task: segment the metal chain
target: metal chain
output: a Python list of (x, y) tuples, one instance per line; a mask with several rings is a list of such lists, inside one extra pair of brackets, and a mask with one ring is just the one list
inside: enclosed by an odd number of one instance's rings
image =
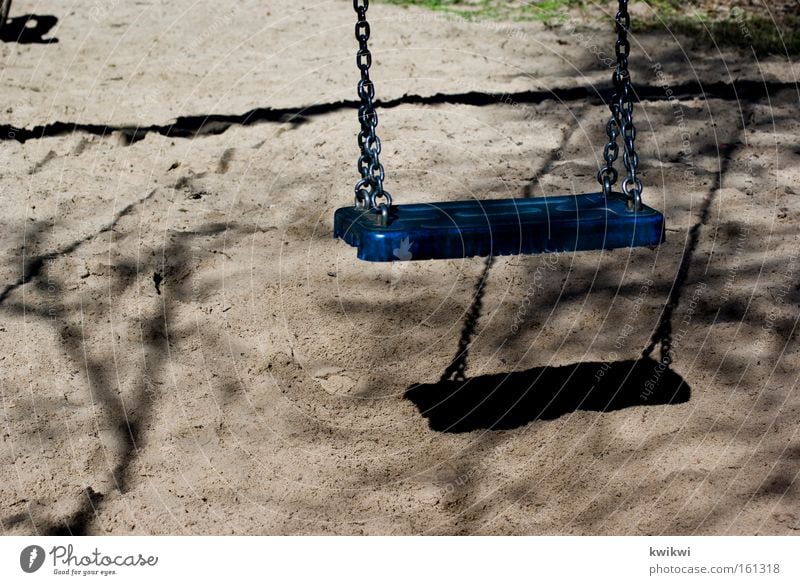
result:
[(672, 318), (675, 305), (670, 299), (666, 305), (661, 315), (659, 324), (648, 346), (643, 350), (642, 355), (647, 358), (652, 354), (658, 344), (660, 344), (660, 353), (659, 362), (662, 366), (662, 370), (668, 369), (672, 362)]
[(378, 122), (378, 115), (374, 108), (375, 87), (369, 76), (372, 57), (368, 47), (368, 41), (370, 37), (370, 27), (366, 15), (369, 5), (369, 0), (353, 0), (353, 5), (358, 18), (355, 28), (355, 36), (359, 44), (356, 61), (361, 74), (357, 89), (361, 103), (358, 114), (361, 127), (358, 137), (360, 155), (357, 165), (361, 178), (355, 186), (355, 203), (357, 207), (380, 211), (383, 223), (387, 221), (389, 209), (392, 203), (392, 197), (383, 187), (385, 173), (379, 157), (381, 150), (381, 143), (376, 133)]
[(633, 93), (628, 66), (628, 59), (630, 52), (630, 44), (628, 40), (628, 33), (630, 29), (630, 17), (628, 13), (628, 0), (619, 0), (617, 13), (615, 19), (617, 35), (615, 50), (617, 61), (615, 70), (612, 77), (614, 91), (610, 105), (611, 115), (606, 127), (609, 140), (604, 149), (605, 165), (598, 172), (597, 178), (603, 188), (604, 195), (608, 197), (619, 175), (614, 165), (619, 153), (616, 137), (621, 136), (623, 141), (623, 161), (627, 174), (621, 185), (622, 191), (629, 199), (629, 206), (636, 211), (641, 208), (642, 181), (637, 175), (639, 159), (635, 149), (636, 129), (633, 119)]

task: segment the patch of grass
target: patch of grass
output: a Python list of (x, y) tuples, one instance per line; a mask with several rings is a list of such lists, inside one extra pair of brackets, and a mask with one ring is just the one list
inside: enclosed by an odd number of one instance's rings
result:
[(563, 20), (566, 11), (572, 8), (583, 8), (587, 4), (581, 0), (543, 0), (532, 2), (520, 2), (497, 0), (382, 0), (386, 3), (397, 5), (411, 5), (424, 7), (436, 11), (447, 13), (468, 20), (498, 20), (503, 19), (517, 21), (538, 21), (550, 24)]
[(723, 48), (734, 48), (747, 51), (753, 50), (757, 55), (782, 54), (800, 55), (800, 16), (786, 16), (782, 18), (779, 27), (773, 21), (761, 16), (749, 16), (742, 13), (733, 13), (730, 18), (716, 20), (700, 14), (693, 17), (677, 15), (664, 18), (662, 23), (653, 21), (636, 24), (633, 31), (665, 30), (665, 25), (673, 34), (687, 36), (701, 40), (705, 46), (717, 45)]
[(657, 13), (664, 16), (677, 14), (682, 7), (693, 4), (692, 2), (687, 2), (679, 0), (646, 0), (646, 3), (656, 10)]
[[(794, 14), (790, 5), (777, 2), (773, 8), (778, 26), (752, 7), (747, 11), (738, 5), (739, 1), (731, 0), (727, 3), (707, 0), (645, 0), (654, 10), (656, 16), (646, 21), (634, 19), (633, 28), (635, 32), (664, 30), (665, 26), (675, 34), (685, 35), (700, 40), (707, 46), (717, 45), (723, 47), (754, 51), (758, 54), (800, 54), (800, 15)], [(421, 7), (469, 20), (537, 21), (552, 26), (565, 22), (571, 11), (579, 10), (583, 16), (591, 17), (594, 11), (600, 19), (606, 14), (596, 8), (596, 3), (579, 0), (542, 0), (525, 2), (509, 0), (380, 0), (389, 4)], [(613, 8), (614, 2), (608, 2), (607, 7)]]

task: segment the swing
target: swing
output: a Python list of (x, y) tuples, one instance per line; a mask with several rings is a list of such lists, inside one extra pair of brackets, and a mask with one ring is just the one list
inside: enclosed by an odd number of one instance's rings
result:
[[(620, 0), (616, 20), (617, 43), (615, 47), (617, 62), (612, 79), (614, 88), (606, 130), (609, 140), (604, 149), (605, 165), (596, 173), (602, 191), (583, 194), (534, 198), (452, 201), (436, 203), (394, 205), (392, 197), (383, 187), (384, 169), (380, 161), (381, 144), (376, 132), (378, 116), (374, 108), (375, 88), (368, 74), (372, 57), (367, 45), (371, 30), (366, 16), (369, 0), (353, 0), (358, 18), (354, 31), (359, 44), (356, 62), (362, 76), (358, 83), (360, 131), (358, 137), (360, 155), (357, 165), (361, 177), (355, 187), (355, 205), (336, 210), (334, 217), (334, 236), (357, 248), (357, 257), (362, 260), (380, 262), (403, 260), (443, 259), (608, 249), (660, 245), (664, 240), (664, 214), (642, 204), (643, 184), (637, 175), (638, 157), (635, 148), (636, 129), (633, 122), (633, 93), (628, 68), (630, 19), (626, 0)], [(617, 139), (621, 136), (623, 144), (623, 161), (627, 175), (621, 184), (621, 192), (611, 191), (619, 176), (614, 164), (619, 154)]]

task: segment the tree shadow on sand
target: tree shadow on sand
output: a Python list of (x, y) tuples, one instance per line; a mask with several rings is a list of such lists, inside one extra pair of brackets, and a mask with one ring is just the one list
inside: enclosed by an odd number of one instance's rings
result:
[[(224, 237), (235, 243), (249, 232), (238, 225), (204, 222), (190, 230), (172, 230), (166, 244), (141, 244), (144, 253), (139, 257), (117, 256), (108, 265), (108, 275), (98, 283), (106, 294), (92, 294), (91, 284), (75, 295), (66, 294), (68, 282), (51, 268), (54, 263), (76, 253), (81, 248), (97, 241), (101, 234), (114, 233), (107, 246), (131, 237), (119, 222), (159, 195), (158, 189), (154, 191), (121, 209), (110, 223), (82, 238), (45, 253), (34, 253), (27, 259), (19, 280), (0, 291), (0, 312), (11, 316), (38, 319), (51, 325), (56, 331), (65, 355), (86, 380), (85, 394), (94, 411), (95, 424), (110, 432), (101, 449), (109, 476), (88, 474), (87, 481), (99, 481), (111, 489), (101, 491), (97, 484), (85, 486), (75, 495), (71, 513), (52, 517), (38, 501), (45, 497), (26, 497), (28, 511), (0, 518), (0, 529), (6, 531), (21, 525), (35, 534), (80, 536), (95, 532), (99, 510), (116, 496), (126, 494), (139, 479), (132, 469), (141, 452), (150, 443), (158, 402), (165, 399), (166, 385), (156, 383), (170, 364), (170, 348), (181, 348), (181, 339), (191, 339), (196, 330), (191, 326), (183, 329), (174, 313), (180, 305), (207, 296), (216, 286), (213, 279), (187, 276), (197, 274), (202, 262), (213, 257), (213, 251), (197, 243), (198, 238)], [(126, 295), (135, 295), (139, 308), (138, 317), (131, 321), (131, 338), (114, 337), (110, 344), (101, 327)], [(44, 241), (49, 224), (39, 223), (32, 228), (15, 230), (25, 238), (20, 243)], [(36, 300), (36, 292), (43, 293), (49, 289), (59, 294), (46, 306)], [(138, 290), (150, 279), (158, 296), (151, 297)], [(27, 298), (13, 295), (16, 290), (28, 284), (33, 285)], [(125, 363), (114, 355), (136, 355), (134, 360)], [(215, 354), (224, 354), (224, 349), (213, 344)], [(87, 311), (87, 298), (92, 298), (91, 311)], [(160, 258), (160, 262), (139, 259)], [(153, 278), (139, 278), (142, 273)]]

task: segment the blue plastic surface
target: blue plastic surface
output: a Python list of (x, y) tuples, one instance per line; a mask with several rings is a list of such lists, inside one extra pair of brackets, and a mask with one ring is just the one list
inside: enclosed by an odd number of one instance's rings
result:
[(340, 208), (334, 214), (334, 236), (357, 248), (359, 259), (377, 262), (509, 255), (651, 246), (656, 246), (664, 241), (664, 216), (646, 205), (636, 213), (627, 209), (625, 196), (615, 193), (606, 199), (601, 192), (588, 194), (520, 199), (454, 201), (426, 204), (410, 204), (394, 206), (391, 211), (389, 226), (380, 226), (375, 213), (353, 207)]

